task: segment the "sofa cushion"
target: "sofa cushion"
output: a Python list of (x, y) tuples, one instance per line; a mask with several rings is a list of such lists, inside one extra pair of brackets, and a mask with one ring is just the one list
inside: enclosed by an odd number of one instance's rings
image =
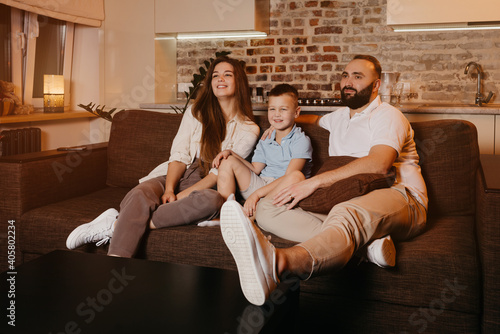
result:
[(419, 155), (422, 172), (427, 187), (429, 200), (429, 214), (434, 215), (468, 215), (475, 212), (475, 178), (479, 163), (479, 151), (476, 127), (472, 123), (462, 120), (437, 120), (439, 121), (417, 122), (412, 123), (415, 141)]
[(138, 184), (138, 180), (146, 175), (159, 164), (168, 160), (170, 153), (171, 144), (176, 134), (182, 118), (182, 114), (171, 114), (142, 110), (128, 110), (118, 112), (113, 118), (110, 138), (108, 148), (108, 169), (107, 184), (114, 186), (131, 188)]
[[(411, 240), (395, 242), (397, 255), (396, 268), (382, 269), (373, 264), (366, 262), (359, 263), (359, 259), (354, 258), (340, 272), (312, 278), (301, 283), (301, 292), (312, 292), (330, 299), (342, 297), (360, 301), (369, 300), (402, 305), (418, 305), (424, 308), (433, 308), (451, 310), (458, 312), (479, 314), (481, 297), (480, 271), (475, 242), (473, 216), (450, 216), (439, 218), (432, 218), (428, 223), (427, 231)], [(406, 319), (412, 314), (403, 314), (400, 316)]]
[[(326, 214), (337, 204), (368, 193), (376, 189), (387, 188), (393, 185), (395, 178), (395, 171), (391, 169), (391, 173), (385, 174), (365, 173), (355, 175), (339, 181), (330, 186), (318, 189), (311, 195), (299, 202), (299, 206), (305, 210), (318, 213)], [(335, 157), (329, 157), (322, 165), (318, 172), (318, 174), (339, 168), (358, 158), (347, 156), (337, 156)]]
[(156, 261), (187, 264), (192, 265), (225, 269), (230, 270), (236, 270), (236, 265), (232, 256), (225, 244), (222, 237), (219, 226), (202, 227), (192, 224), (190, 225), (176, 226), (148, 231), (139, 248), (136, 257)]
[[(23, 253), (44, 254), (56, 249), (66, 249), (65, 243), (68, 236), (74, 228), (84, 223), (90, 222), (107, 209), (112, 208), (119, 209), (119, 204), (129, 190), (128, 188), (107, 187), (98, 191), (82, 196), (55, 203), (31, 210), (25, 213), (21, 218), (19, 232), (19, 244)], [(103, 247), (96, 248), (94, 245), (89, 244), (81, 248), (89, 252), (104, 251)]]

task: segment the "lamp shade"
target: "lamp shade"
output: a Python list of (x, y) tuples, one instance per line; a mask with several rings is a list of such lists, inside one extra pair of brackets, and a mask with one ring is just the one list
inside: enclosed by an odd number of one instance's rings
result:
[(64, 75), (44, 75), (44, 112), (48, 113), (59, 112), (64, 112)]
[(62, 75), (44, 75), (44, 94), (64, 94), (64, 76)]

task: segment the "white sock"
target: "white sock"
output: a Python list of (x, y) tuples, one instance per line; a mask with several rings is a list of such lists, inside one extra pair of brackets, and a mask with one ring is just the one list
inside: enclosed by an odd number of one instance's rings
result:
[(213, 219), (215, 220), (211, 220), (203, 221), (198, 223), (197, 226), (203, 227), (210, 226), (220, 226), (220, 219)]

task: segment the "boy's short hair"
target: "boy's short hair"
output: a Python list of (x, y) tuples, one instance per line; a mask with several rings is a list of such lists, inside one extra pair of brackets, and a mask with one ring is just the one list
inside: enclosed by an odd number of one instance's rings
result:
[(286, 94), (291, 95), (294, 100), (297, 106), (298, 104), (298, 92), (296, 88), (288, 84), (280, 84), (276, 86), (269, 92), (269, 97), (275, 96), (280, 96)]

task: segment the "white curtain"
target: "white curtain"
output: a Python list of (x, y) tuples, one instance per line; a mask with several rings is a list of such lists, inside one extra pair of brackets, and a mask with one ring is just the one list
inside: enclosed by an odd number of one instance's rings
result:
[(21, 0), (0, 0), (0, 3), (23, 10), (50, 17), (70, 22), (92, 26), (99, 27), (104, 19), (104, 0)]

